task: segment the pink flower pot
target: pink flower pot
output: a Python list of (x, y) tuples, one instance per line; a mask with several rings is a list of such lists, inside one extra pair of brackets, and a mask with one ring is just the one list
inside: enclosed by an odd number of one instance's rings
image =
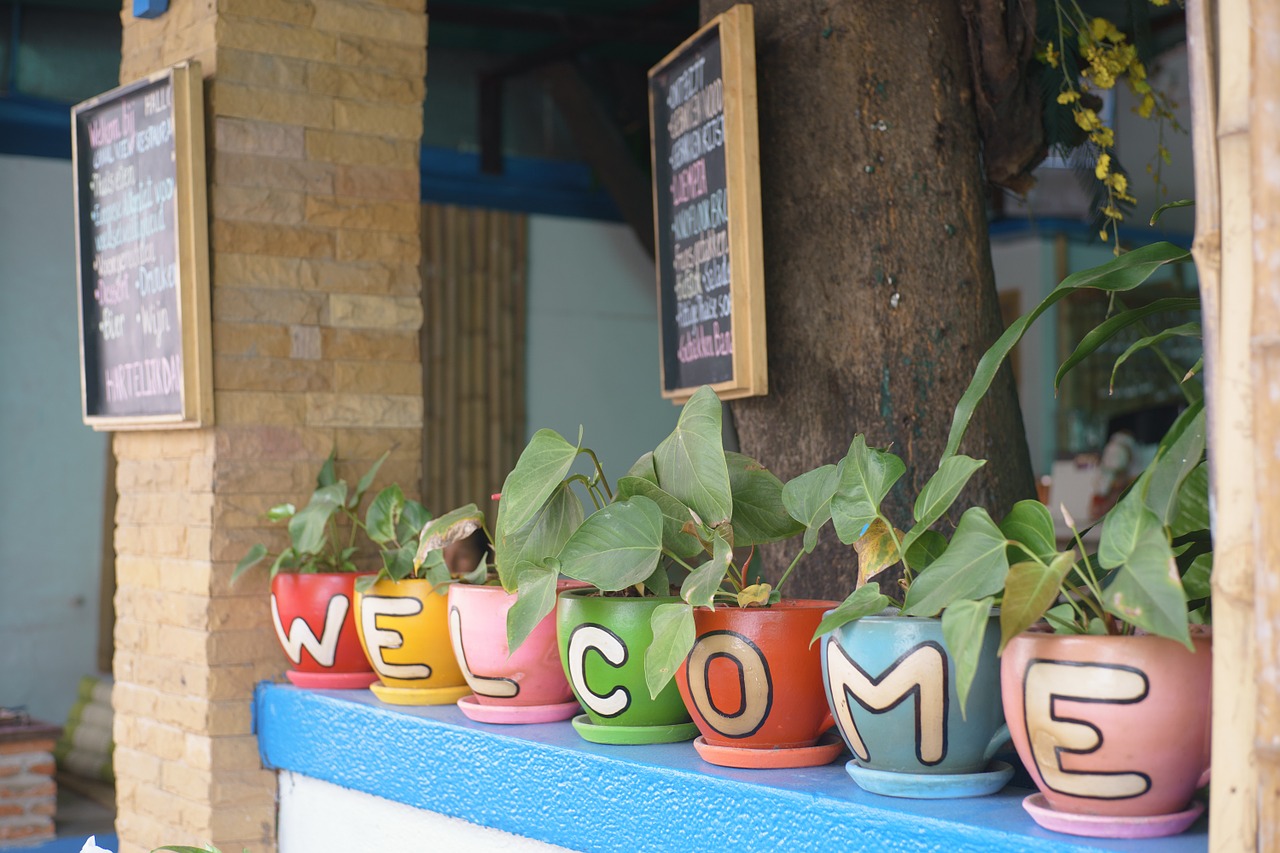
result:
[[(1002, 657), (1002, 690), (1005, 714), (1016, 749), (1051, 809), (1056, 813), (1122, 818), (1143, 818), (1187, 812), (1194, 792), (1208, 780), (1210, 735), (1211, 635), (1207, 630), (1193, 634), (1194, 654), (1175, 641), (1153, 636), (1081, 636), (1028, 632), (1011, 640)], [(1127, 837), (1121, 821), (1113, 821), (1116, 837)]]
[(358, 573), (279, 573), (271, 582), (271, 611), (276, 634), (282, 648), (295, 668), (286, 674), (292, 683), (308, 688), (353, 689), (365, 688), (377, 680), (361, 647), (355, 624), (354, 586)]
[[(511, 653), (507, 641), (507, 614), (517, 597), (500, 587), (453, 583), (448, 591), (449, 631), (455, 654), (473, 694), (459, 701), (459, 707), (468, 716), (479, 721), (494, 723), (531, 723), (567, 719), (580, 711), (560, 662), (554, 613), (550, 614), (539, 623), (517, 650)], [(560, 581), (558, 591), (582, 585), (572, 581)]]

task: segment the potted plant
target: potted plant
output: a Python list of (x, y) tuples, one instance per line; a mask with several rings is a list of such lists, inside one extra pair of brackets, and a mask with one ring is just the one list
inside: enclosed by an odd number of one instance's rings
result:
[[(1078, 554), (1046, 560), (1053, 527), (1046, 509), (1029, 501), (1015, 507), (1001, 529), (1029, 557), (1011, 567), (1004, 587), (1001, 634), (1004, 704), (1018, 752), (1041, 791), (1023, 805), (1042, 826), (1067, 833), (1111, 837), (1155, 837), (1183, 831), (1204, 810), (1192, 794), (1208, 780), (1211, 677), (1210, 576), (1212, 565), (1203, 392), (1196, 377), (1202, 364), (1176, 365), (1162, 353), (1160, 359), (1182, 388), (1188, 405), (1161, 440), (1153, 460), (1102, 520), (1097, 554), (1090, 554), (1077, 533)], [(1190, 262), (1190, 254), (1179, 247), (1162, 242), (1134, 250), (1106, 264), (1068, 277), (1035, 310), (1015, 323), (984, 356), (956, 412), (949, 448), (958, 445), (969, 415), (1006, 354), (1040, 313), (1067, 294), (1083, 287), (1119, 294), (1136, 289), (1165, 265)], [(1116, 358), (1111, 378), (1134, 353), (1179, 336), (1199, 336), (1199, 325), (1186, 323), (1154, 331), (1145, 328), (1145, 319), (1162, 311), (1198, 309), (1197, 300), (1172, 297), (1114, 313), (1087, 335), (1059, 369), (1055, 382), (1123, 329), (1136, 328), (1141, 335)]]
[(379, 547), (383, 565), (376, 574), (361, 578), (356, 585), (357, 626), (361, 645), (379, 681), (369, 687), (379, 699), (390, 704), (411, 705), (450, 704), (471, 693), (449, 640), (446, 592), (455, 582), (482, 583), (488, 570), (483, 557), (466, 572), (452, 573), (444, 558), (444, 547), (476, 530), (477, 523), (458, 510), (434, 520), (419, 502), (406, 498), (397, 484), (383, 489), (370, 504), (364, 523), (366, 533)]
[[(277, 638), (294, 668), (285, 674), (293, 684), (308, 688), (357, 689), (369, 686), (376, 678), (365, 657), (358, 638), (353, 604), (355, 580), (362, 569), (357, 565), (359, 521), (358, 510), (387, 454), (378, 459), (351, 492), (346, 481), (336, 475), (336, 450), (323, 462), (310, 501), (299, 511), (291, 502), (273, 506), (266, 515), (271, 522), (287, 522), (290, 545), (275, 555), (270, 567), (271, 596), (270, 605)], [(232, 582), (270, 555), (265, 544), (255, 544), (233, 570)]]
[[(696, 746), (707, 761), (738, 766), (796, 766), (830, 761), (840, 749), (838, 740), (814, 746), (830, 722), (821, 694), (818, 656), (804, 642), (832, 602), (782, 602), (780, 592), (752, 577), (751, 558), (754, 546), (798, 535), (806, 529), (782, 505), (782, 483), (752, 458), (722, 450), (720, 403), (712, 389), (703, 387), (685, 404), (674, 432), (619, 479), (615, 496), (596, 463), (592, 477), (568, 474), (581, 448), (547, 437), (545, 458), (558, 460), (523, 479), (518, 465), (505, 487), (498, 522), (498, 543), (509, 547), (520, 538), (509, 531), (527, 523), (527, 506), (547, 507), (579, 479), (598, 506), (558, 547), (517, 562), (514, 582), (521, 602), (531, 601), (527, 614), (512, 621), (513, 644), (523, 631), (523, 621), (549, 611), (555, 600), (545, 593), (556, 572), (586, 582), (593, 588), (564, 593), (557, 608), (562, 656), (571, 684), (588, 713), (574, 723), (587, 740), (633, 743), (692, 737), (701, 730)], [(511, 501), (512, 484), (532, 496), (524, 507)], [(696, 727), (683, 723), (685, 707)]]

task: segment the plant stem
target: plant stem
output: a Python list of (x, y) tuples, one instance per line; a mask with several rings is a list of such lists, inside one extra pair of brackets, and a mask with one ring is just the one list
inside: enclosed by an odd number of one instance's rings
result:
[(594, 506), (598, 510), (602, 508), (602, 504), (595, 491), (591, 480), (581, 473), (571, 475), (564, 481), (568, 483), (576, 481), (582, 483)]
[(612, 501), (614, 496), (612, 491), (605, 476), (601, 465), (595, 453), (590, 448), (582, 448), (582, 451), (589, 455), (596, 469), (599, 480), (603, 486), (609, 501)]
[(903, 566), (904, 570), (904, 578), (909, 585), (911, 583), (914, 574), (909, 565), (906, 556), (901, 547), (901, 542), (893, 525), (884, 515), (877, 513), (876, 518), (885, 525), (894, 544), (895, 552), (899, 555), (899, 559)]
[(802, 549), (797, 552), (795, 557), (774, 588), (780, 590), (782, 586), (806, 552)]

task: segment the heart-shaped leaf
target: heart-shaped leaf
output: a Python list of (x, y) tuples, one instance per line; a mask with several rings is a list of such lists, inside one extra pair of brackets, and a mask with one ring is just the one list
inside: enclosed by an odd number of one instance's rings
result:
[(693, 647), (696, 635), (692, 606), (683, 602), (659, 604), (651, 614), (651, 626), (654, 639), (644, 654), (646, 684), (652, 698), (656, 698), (670, 681)]
[(507, 634), (509, 651), (514, 652), (545, 617), (555, 608), (558, 573), (555, 568), (547, 568), (524, 562), (516, 566), (517, 599), (507, 612)]
[(527, 523), (567, 476), (581, 447), (571, 444), (555, 431), (541, 428), (532, 437), (503, 483), (495, 535), (502, 536), (518, 530)]
[(431, 514), (419, 501), (409, 499), (404, 502), (396, 528), (396, 541), (404, 543), (419, 539), (422, 529), (432, 518)]
[(735, 547), (744, 547), (781, 541), (804, 532), (804, 527), (789, 514), (783, 500), (783, 484), (777, 477), (752, 458), (736, 452), (725, 452), (732, 497)]
[(639, 494), (654, 501), (663, 512), (663, 548), (681, 558), (687, 558), (703, 553), (705, 549), (697, 537), (683, 530), (692, 521), (689, 508), (656, 485), (645, 479), (631, 476), (624, 476), (618, 480), (618, 497), (624, 500)]
[(985, 464), (986, 460), (976, 460), (964, 455), (957, 455), (943, 459), (938, 469), (920, 491), (914, 506), (913, 515), (917, 522), (901, 541), (903, 549), (909, 549), (912, 543), (947, 512), (971, 477)]
[(1171, 536), (1178, 537), (1194, 531), (1207, 530), (1210, 526), (1208, 502), (1208, 487), (1209, 483), (1207, 463), (1200, 463), (1185, 479), (1179, 492), (1174, 517), (1170, 525)]
[(323, 549), (328, 525), (337, 510), (344, 505), (347, 492), (346, 482), (339, 482), (319, 488), (312, 495), (308, 504), (296, 513), (289, 521), (288, 528), (294, 550), (300, 554), (318, 554)]
[(1005, 538), (984, 508), (972, 507), (963, 514), (948, 549), (926, 569), (916, 576), (906, 595), (903, 611), (904, 615), (933, 616), (960, 599), (976, 600), (997, 593), (1002, 589), (1008, 570)]
[(648, 451), (636, 460), (628, 470), (624, 476), (644, 479), (656, 486), (658, 482), (656, 470), (654, 466), (654, 455), (652, 451)]
[(733, 505), (728, 470), (722, 443), (722, 404), (709, 386), (702, 386), (684, 405), (675, 429), (654, 451), (653, 462), (661, 488), (695, 511), (704, 523), (713, 527), (733, 517)]
[(546, 566), (546, 559), (557, 557), (569, 539), (582, 523), (585, 517), (582, 501), (567, 483), (562, 482), (528, 522), (521, 528), (496, 537), (494, 559), (499, 578), (505, 589), (514, 592), (516, 584), (515, 567), (525, 562)]
[(906, 562), (913, 572), (919, 573), (929, 566), (947, 550), (948, 543), (945, 537), (936, 531), (926, 530), (918, 537), (906, 551), (907, 558)]
[(713, 557), (704, 563), (687, 576), (681, 587), (681, 597), (692, 606), (713, 607), (713, 598), (723, 582), (733, 556), (731, 547), (722, 535), (717, 531), (713, 538)]
[(839, 484), (840, 470), (836, 465), (829, 464), (802, 474), (791, 480), (782, 489), (782, 502), (793, 519), (804, 525), (803, 547), (806, 553), (810, 553), (815, 549), (821, 527), (831, 518), (831, 501)]
[(366, 513), (365, 526), (369, 538), (381, 545), (395, 541), (398, 523), (405, 504), (404, 493), (396, 483), (380, 491), (371, 503)]
[(777, 591), (768, 583), (757, 583), (746, 586), (737, 593), (736, 600), (739, 607), (765, 606), (773, 604), (780, 600)]
[(1098, 555), (1099, 561), (1104, 568), (1118, 569), (1111, 583), (1103, 593), (1104, 605), (1109, 612), (1150, 633), (1176, 640), (1191, 648), (1187, 618), (1186, 599), (1168, 537), (1158, 517), (1144, 504), (1136, 491), (1130, 491), (1104, 519)]
[(642, 592), (661, 597), (669, 596), (671, 584), (667, 566), (660, 562), (653, 573), (641, 583)]
[(1207, 552), (1196, 557), (1182, 577), (1182, 585), (1188, 601), (1195, 601), (1209, 598), (1211, 594), (1211, 577), (1213, 561), (1213, 552)]
[[(1057, 554), (1056, 537), (1053, 519), (1047, 507), (1038, 501), (1028, 499), (1016, 503), (998, 526), (1007, 539), (1020, 543), (1039, 559), (1046, 562), (1054, 559)], [(1026, 553), (1012, 548), (1016, 551), (1020, 559)]]
[(987, 597), (977, 601), (963, 599), (952, 602), (942, 613), (941, 624), (944, 641), (955, 664), (954, 676), (961, 714), (965, 719), (967, 700), (980, 660), (994, 598)]
[(1188, 477), (1204, 458), (1206, 443), (1206, 421), (1203, 401), (1192, 405), (1179, 416), (1161, 442), (1155, 458), (1143, 475), (1147, 480), (1145, 487), (1145, 502), (1163, 524), (1170, 525), (1177, 515), (1180, 490)]
[(608, 505), (589, 516), (573, 534), (560, 552), (561, 571), (570, 577), (587, 582), (603, 591), (617, 591), (636, 584), (651, 576), (658, 563), (662, 541), (662, 512), (655, 502), (639, 495)]
[(999, 652), (1003, 651), (1008, 642), (1040, 620), (1058, 598), (1062, 584), (1074, 563), (1074, 551), (1068, 551), (1055, 555), (1048, 565), (1033, 561), (1023, 561), (1010, 566), (1005, 585), (1000, 614), (1001, 638)]
[(854, 439), (840, 466), (840, 475), (837, 490), (831, 501), (831, 514), (837, 534), (843, 543), (851, 544), (858, 540), (879, 514), (880, 504), (894, 484), (905, 472), (905, 466), (900, 458), (889, 452), (867, 447), (865, 436), (858, 434)]
[(876, 615), (892, 605), (892, 601), (881, 593), (878, 582), (871, 582), (859, 588), (834, 609), (823, 617), (810, 641), (810, 645), (822, 635), (833, 631), (842, 626), (865, 616)]

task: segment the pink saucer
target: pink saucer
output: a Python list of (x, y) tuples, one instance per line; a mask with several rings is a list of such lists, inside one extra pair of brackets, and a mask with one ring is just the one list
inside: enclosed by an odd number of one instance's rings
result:
[(1190, 827), (1205, 809), (1204, 803), (1193, 801), (1188, 809), (1173, 814), (1150, 816), (1108, 816), (1073, 814), (1052, 809), (1042, 793), (1036, 793), (1025, 798), (1022, 803), (1024, 808), (1041, 827), (1057, 832), (1079, 836), (1126, 839), (1157, 838), (1178, 834)]
[(296, 686), (309, 689), (364, 689), (378, 681), (378, 676), (373, 671), (336, 673), (320, 673), (290, 670), (285, 673), (289, 681)]
[(749, 769), (775, 769), (820, 766), (830, 763), (841, 753), (844, 743), (838, 735), (832, 730), (824, 734), (814, 746), (782, 749), (733, 747), (708, 744), (701, 735), (694, 740), (694, 747), (702, 759), (715, 765)]
[(456, 704), (465, 716), (474, 721), (492, 724), (528, 724), (545, 723), (566, 720), (582, 712), (579, 704), (576, 700), (557, 704), (524, 706), (508, 705), (490, 705), (480, 704), (471, 694), (458, 700)]

